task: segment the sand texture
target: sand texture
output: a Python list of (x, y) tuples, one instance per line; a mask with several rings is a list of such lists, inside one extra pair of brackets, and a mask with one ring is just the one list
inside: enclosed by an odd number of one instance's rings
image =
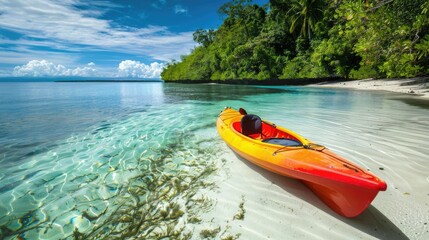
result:
[(364, 90), (381, 90), (408, 94), (416, 96), (420, 96), (425, 98), (429, 98), (429, 77), (416, 77), (418, 78), (402, 79), (368, 79), (358, 80), (339, 82), (326, 82), (310, 85), (312, 86), (329, 87), (342, 88), (346, 88)]

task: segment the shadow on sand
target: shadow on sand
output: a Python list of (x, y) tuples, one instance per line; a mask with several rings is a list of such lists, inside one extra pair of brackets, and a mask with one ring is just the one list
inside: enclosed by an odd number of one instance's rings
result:
[(282, 176), (268, 171), (258, 166), (253, 164), (240, 156), (235, 154), (240, 160), (253, 170), (257, 172), (269, 181), (285, 190), (285, 191), (322, 210), (333, 217), (359, 230), (378, 239), (395, 240), (401, 240), (410, 239), (382, 213), (373, 206), (371, 205), (361, 214), (354, 218), (347, 218), (339, 215), (332, 210), (326, 205), (309, 189), (300, 181), (295, 179)]

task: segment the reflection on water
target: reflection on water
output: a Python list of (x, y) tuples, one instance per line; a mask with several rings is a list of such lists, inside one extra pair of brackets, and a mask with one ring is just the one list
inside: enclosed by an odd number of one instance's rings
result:
[(403, 97), (401, 98), (396, 98), (396, 99), (408, 104), (412, 106), (421, 107), (419, 108), (429, 109), (429, 99), (425, 99), (414, 97)]
[(213, 84), (197, 84), (193, 85), (185, 84), (165, 84), (164, 91), (170, 102), (174, 102), (182, 100), (197, 100), (211, 102), (215, 102), (225, 100), (239, 100), (248, 95), (263, 94), (276, 93), (289, 91), (285, 89), (265, 88), (260, 88), (248, 86), (231, 85)]
[(164, 97), (163, 84), (159, 83), (132, 84), (128, 84), (120, 84), (120, 94), (119, 99), (121, 103), (122, 108), (135, 108), (139, 106), (144, 107), (142, 106), (149, 105), (159, 105), (164, 103)]
[[(211, 233), (208, 229), (194, 234), (194, 227), (204, 222), (203, 213), (212, 210), (217, 203), (205, 196), (204, 191), (215, 190), (218, 184), (214, 179), (226, 162), (235, 160), (225, 157), (230, 151), (220, 139), (215, 130), (216, 116), (224, 106), (242, 107), (273, 122), (291, 129), (314, 141), (327, 146), (341, 155), (369, 169), (387, 181), (390, 192), (380, 194), (376, 199), (387, 203), (378, 206), (376, 211), (387, 212), (392, 208), (399, 214), (388, 219), (394, 223), (401, 221), (416, 223), (413, 212), (427, 209), (420, 199), (426, 197), (429, 147), (427, 141), (429, 133), (429, 116), (425, 108), (415, 108), (386, 94), (367, 92), (290, 87), (256, 87), (209, 84), (188, 85), (155, 83), (0, 83), (0, 239), (119, 239), (128, 238), (151, 239), (198, 239), (203, 235)], [(235, 239), (241, 235), (230, 235), (227, 227), (212, 233), (219, 237)], [(425, 227), (406, 227), (405, 231), (424, 232)], [(314, 231), (323, 232), (326, 227), (321, 223)], [(248, 194), (245, 189), (235, 186), (242, 196)], [(293, 227), (308, 231), (303, 225)], [(246, 198), (245, 208), (252, 201)], [(396, 201), (388, 201), (394, 194)], [(428, 217), (418, 217), (423, 222)], [(399, 204), (407, 201), (413, 204)]]

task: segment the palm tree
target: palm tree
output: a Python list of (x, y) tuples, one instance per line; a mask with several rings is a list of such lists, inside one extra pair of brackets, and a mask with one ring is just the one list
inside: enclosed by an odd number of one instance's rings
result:
[(289, 18), (291, 19), (290, 32), (293, 33), (300, 28), (299, 34), (311, 40), (311, 32), (315, 27), (317, 22), (322, 19), (323, 15), (323, 10), (327, 5), (326, 1), (322, 0), (297, 0), (294, 1), (291, 9), (289, 10), (288, 15), (292, 17)]

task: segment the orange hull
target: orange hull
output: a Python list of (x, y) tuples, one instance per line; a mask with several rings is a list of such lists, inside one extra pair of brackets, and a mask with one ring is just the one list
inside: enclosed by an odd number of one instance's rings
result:
[[(376, 196), (379, 191), (384, 191), (387, 187), (385, 182), (366, 170), (335, 154), (322, 146), (314, 144), (301, 136), (289, 130), (265, 121), (262, 124), (262, 135), (249, 137), (242, 134), (240, 120), (244, 116), (232, 108), (226, 108), (219, 116), (217, 120), (217, 129), (220, 135), (230, 148), (240, 156), (257, 165), (272, 172), (301, 180), (326, 204), (333, 210), (339, 214), (348, 217), (353, 217), (357, 216), (365, 210)], [(283, 146), (275, 144), (263, 142), (262, 140), (268, 138), (284, 138), (293, 140), (301, 143), (301, 146)]]

